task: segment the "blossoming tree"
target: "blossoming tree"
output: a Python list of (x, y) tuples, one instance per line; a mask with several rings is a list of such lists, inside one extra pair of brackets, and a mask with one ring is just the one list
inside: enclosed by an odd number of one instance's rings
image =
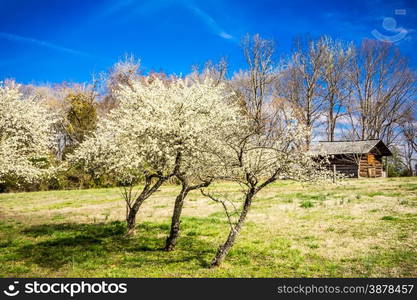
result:
[(220, 153), (226, 156), (219, 158), (223, 163), (223, 179), (240, 184), (242, 188), (242, 198), (240, 202), (228, 199), (222, 192), (202, 190), (203, 195), (221, 204), (229, 222), (230, 230), (226, 240), (218, 249), (216, 254), (211, 263), (212, 268), (220, 265), (232, 247), (246, 219), (255, 196), (264, 188), (279, 179), (291, 179), (301, 181), (319, 180), (331, 178), (331, 174), (325, 167), (325, 158), (322, 162), (312, 157), (305, 151), (304, 142), (306, 130), (301, 127), (292, 119), (282, 122), (281, 126), (270, 127), (264, 122), (256, 122), (249, 116), (245, 125), (236, 128), (235, 134), (229, 139), (224, 141), (222, 147), (229, 149)]
[(207, 157), (208, 149), (214, 148), (223, 132), (237, 123), (235, 107), (227, 102), (228, 92), (223, 84), (215, 86), (209, 78), (203, 82), (197, 82), (187, 79), (172, 78), (168, 80), (162, 80), (157, 77), (147, 77), (135, 81), (128, 87), (121, 86), (117, 94), (119, 106), (109, 113), (107, 118), (99, 122), (96, 134), (84, 142), (72, 157), (72, 161), (82, 163), (86, 168), (101, 172), (111, 173), (130, 187), (139, 180), (143, 181), (143, 186), (140, 191), (132, 194), (132, 188), (124, 192), (127, 207), (126, 216), (129, 235), (134, 233), (136, 216), (143, 202), (148, 198), (166, 181), (175, 175), (182, 181), (182, 189), (177, 199), (173, 219), (173, 225), (177, 230), (171, 230), (171, 238), (169, 244), (174, 244), (178, 233), (182, 202), (189, 190), (209, 184), (210, 179), (200, 177), (196, 186), (191, 183), (189, 174), (198, 174), (190, 171), (204, 165), (201, 161)]
[(20, 92), (17, 85), (13, 84), (11, 85), (0, 85), (0, 183), (11, 182), (18, 184), (35, 182), (47, 174), (49, 169), (50, 148), (52, 147), (52, 136), (53, 132), (52, 127), (54, 120), (43, 105), (41, 101), (37, 101), (31, 98), (24, 98)]

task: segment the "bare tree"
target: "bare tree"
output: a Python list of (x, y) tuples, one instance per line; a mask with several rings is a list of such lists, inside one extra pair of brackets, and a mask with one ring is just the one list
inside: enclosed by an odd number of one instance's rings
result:
[(326, 60), (326, 47), (325, 43), (316, 42), (309, 40), (297, 39), (295, 43), (295, 50), (291, 57), (286, 70), (283, 71), (279, 81), (279, 86), (280, 93), (291, 105), (295, 115), (300, 123), (310, 130), (306, 131), (305, 143), (306, 147), (309, 147), (312, 139), (312, 132), (322, 114), (324, 106), (322, 86), (323, 76), (323, 70)]
[(248, 114), (251, 115), (255, 123), (255, 126), (260, 127), (263, 121), (263, 110), (264, 104), (267, 100), (268, 95), (270, 95), (271, 84), (274, 77), (274, 59), (275, 45), (272, 40), (264, 39), (259, 35), (257, 34), (252, 37), (248, 35), (242, 40), (241, 44), (246, 62), (248, 67), (247, 71), (235, 74), (232, 84), (235, 88), (242, 96)]
[(417, 157), (416, 159), (415, 151), (412, 145), (409, 140), (405, 139), (404, 141), (397, 146), (402, 162), (407, 171), (407, 175), (413, 176), (415, 173), (415, 162), (417, 162)]
[(228, 63), (226, 58), (222, 57), (217, 63), (210, 60), (205, 63), (201, 71), (199, 65), (194, 65), (192, 68), (192, 73), (187, 76), (193, 79), (201, 81), (209, 77), (209, 78), (213, 80), (216, 86), (222, 82), (224, 83), (227, 81), (226, 78), (228, 67)]
[(415, 83), (415, 77), (408, 67), (407, 61), (391, 43), (369, 40), (365, 40), (354, 59), (353, 71), (349, 73), (349, 79), (351, 82), (353, 91), (350, 98), (347, 106), (347, 110), (350, 120), (352, 133), (356, 138), (361, 140), (370, 139), (383, 139), (388, 146), (394, 142), (395, 136), (395, 132), (394, 127), (398, 126), (404, 116), (407, 105), (416, 94)]
[(354, 53), (353, 45), (345, 45), (340, 41), (335, 41), (328, 37), (323, 37), (317, 42), (322, 45), (324, 52), (324, 62), (322, 67), (324, 102), (325, 100), (326, 120), (326, 132), (328, 141), (334, 141), (335, 137), (335, 131), (338, 119), (344, 114), (344, 106), (351, 93), (350, 88), (349, 81), (347, 80), (348, 74), (351, 70), (352, 60)]
[[(415, 163), (417, 160), (417, 124), (416, 113), (411, 108), (405, 117), (403, 122), (401, 124), (402, 142), (399, 148), (401, 157), (403, 161), (405, 166), (410, 174), (411, 175), (417, 175), (417, 169)], [(415, 109), (415, 105), (413, 108)]]

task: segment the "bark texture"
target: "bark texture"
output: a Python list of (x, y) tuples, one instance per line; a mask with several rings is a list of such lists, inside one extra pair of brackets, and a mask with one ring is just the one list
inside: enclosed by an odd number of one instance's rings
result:
[(174, 175), (178, 173), (180, 167), (181, 161), (181, 153), (178, 153), (176, 157), (174, 168), (172, 173), (168, 175), (164, 175), (160, 172), (153, 174), (147, 174), (145, 177), (145, 181), (143, 189), (134, 202), (133, 205), (127, 204), (127, 214), (126, 218), (127, 224), (127, 229), (126, 236), (135, 235), (136, 216), (143, 202), (159, 189), (161, 185)]
[(219, 247), (216, 254), (211, 263), (211, 268), (219, 266), (227, 255), (231, 248), (234, 244), (237, 237), (241, 229), (243, 224), (245, 221), (251, 205), (252, 204), (252, 200), (256, 192), (254, 188), (252, 188), (246, 193), (244, 205), (237, 223), (231, 227), (229, 234), (224, 244)]
[(162, 176), (158, 178), (156, 182), (152, 184), (152, 176), (148, 176), (145, 181), (145, 185), (142, 191), (136, 199), (132, 206), (128, 208), (128, 213), (126, 218), (127, 224), (127, 229), (126, 236), (130, 236), (135, 234), (136, 216), (141, 206), (145, 200), (158, 190), (161, 185), (170, 177), (168, 176)]
[(180, 192), (177, 196), (175, 202), (171, 223), (170, 233), (166, 240), (166, 244), (164, 250), (169, 251), (174, 250), (178, 238), (180, 234), (180, 227), (181, 219), (180, 221), (184, 201), (186, 197), (190, 191), (206, 187), (211, 184), (211, 180), (206, 181), (200, 184), (194, 185), (189, 185), (188, 180), (182, 173), (181, 175), (176, 176), (181, 182), (182, 187)]

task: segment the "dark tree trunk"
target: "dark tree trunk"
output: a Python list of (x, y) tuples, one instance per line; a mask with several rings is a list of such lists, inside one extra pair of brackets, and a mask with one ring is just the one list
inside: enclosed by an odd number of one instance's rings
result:
[(136, 199), (132, 207), (128, 207), (128, 212), (126, 218), (127, 225), (127, 229), (126, 236), (130, 236), (135, 234), (136, 216), (141, 206), (146, 199), (150, 197), (153, 193), (157, 191), (158, 189), (170, 176), (163, 176), (157, 177), (157, 181), (152, 185), (152, 178), (156, 176), (147, 176), (145, 179), (145, 184), (140, 195)]
[(145, 199), (139, 199), (140, 196), (139, 196), (132, 207), (129, 211), (126, 219), (127, 223), (127, 229), (126, 236), (130, 236), (135, 235), (136, 216), (139, 209)]
[(184, 201), (190, 191), (203, 188), (204, 187), (208, 187), (211, 183), (213, 179), (209, 179), (199, 184), (193, 185), (189, 185), (188, 180), (185, 174), (177, 172), (176, 176), (181, 182), (181, 190), (175, 199), (174, 211), (172, 214), (171, 225), (171, 229), (168, 237), (167, 237), (164, 250), (166, 251), (170, 251), (174, 250), (178, 238), (180, 234), (180, 229), (182, 208), (184, 204)]
[[(126, 234), (127, 236), (136, 234), (135, 233), (136, 216), (141, 206), (146, 199), (150, 197), (153, 193), (157, 191), (163, 183), (173, 176), (178, 173), (181, 162), (181, 153), (177, 153), (175, 164), (174, 168), (172, 173), (164, 177), (161, 172), (156, 174), (146, 175), (145, 178), (145, 183), (143, 188), (140, 194), (136, 199), (132, 206), (127, 208), (128, 212), (126, 217), (127, 225), (127, 230)], [(152, 178), (158, 179), (152, 184)]]
[(182, 183), (182, 187), (180, 192), (177, 196), (175, 202), (174, 209), (172, 217), (170, 233), (166, 240), (166, 244), (164, 250), (169, 251), (175, 250), (176, 243), (180, 233), (180, 227), (181, 219), (180, 221), (184, 201), (189, 192), (192, 190), (198, 189), (209, 186), (211, 182), (211, 180), (206, 181), (200, 184), (191, 186), (188, 184), (188, 180), (182, 174), (177, 176)]
[(177, 196), (175, 202), (171, 225), (170, 233), (166, 240), (166, 244), (164, 249), (167, 251), (171, 251), (174, 250), (176, 243), (178, 237), (180, 232), (180, 219), (182, 211), (184, 200), (186, 197), (189, 191), (189, 187), (187, 183), (188, 182), (183, 182), (182, 187), (180, 192)]
[(328, 137), (328, 141), (334, 141), (335, 120), (334, 119), (334, 101), (333, 94), (330, 98), (329, 105), (327, 130)]
[(243, 224), (245, 221), (251, 205), (254, 196), (256, 192), (254, 188), (250, 188), (246, 194), (245, 199), (244, 205), (238, 221), (231, 229), (225, 243), (221, 245), (218, 249), (216, 254), (211, 263), (211, 268), (219, 266), (224, 259), (227, 255), (231, 248), (234, 244), (237, 237), (241, 229)]

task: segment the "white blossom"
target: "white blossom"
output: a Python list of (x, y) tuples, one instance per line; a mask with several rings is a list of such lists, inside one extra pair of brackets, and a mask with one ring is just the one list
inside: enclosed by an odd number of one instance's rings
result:
[(114, 174), (120, 180), (129, 182), (141, 177), (145, 173), (167, 175), (173, 171), (177, 157), (181, 154), (182, 167), (189, 171), (193, 168), (195, 173), (201, 173), (202, 168), (212, 156), (210, 149), (216, 149), (221, 139), (225, 137), (227, 130), (235, 127), (238, 123), (238, 108), (229, 102), (230, 93), (223, 84), (216, 85), (208, 78), (201, 82), (185, 79), (177, 79), (163, 80), (152, 77), (134, 81), (131, 86), (121, 86), (116, 95), (119, 106), (111, 111), (108, 117), (100, 122), (96, 134), (91, 138), (86, 140), (70, 159), (83, 163), (86, 168)]
[(50, 156), (50, 148), (52, 145), (52, 126), (54, 119), (42, 104), (42, 102), (30, 98), (24, 99), (17, 86), (6, 86), (0, 85), (0, 183), (8, 179), (13, 181), (18, 184), (24, 182), (33, 182), (38, 180), (48, 172), (48, 160)]

